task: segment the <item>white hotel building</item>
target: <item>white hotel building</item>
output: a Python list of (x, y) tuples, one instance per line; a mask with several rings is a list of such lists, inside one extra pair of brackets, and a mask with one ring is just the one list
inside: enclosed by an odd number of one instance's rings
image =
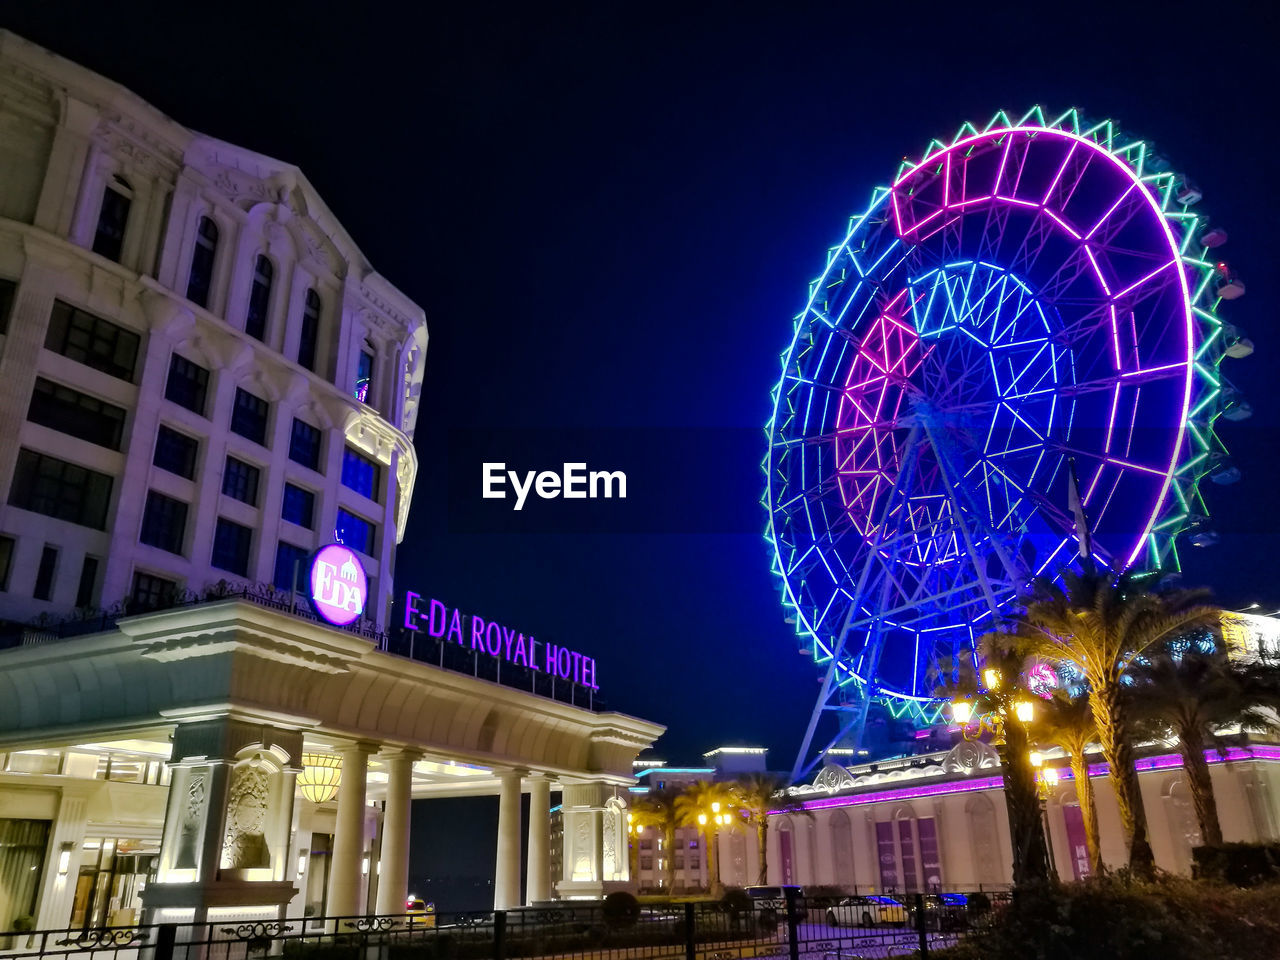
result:
[[(418, 465), (413, 446), (428, 334), (422, 310), (374, 270), (297, 167), (184, 128), (117, 84), (0, 30), (0, 933), (22, 924), (44, 929), (173, 920), (404, 912), (412, 797), (499, 794), (496, 906), (555, 896), (595, 896), (627, 880), (624, 804), (634, 758), (663, 728), (615, 713), (597, 712), (390, 653), (384, 638), (393, 590), (395, 548), (403, 533)], [(370, 582), (362, 620), (342, 630), (320, 621), (290, 595), (314, 550), (337, 540), (356, 552)], [(555, 878), (549, 873), (551, 793), (560, 793), (566, 824)], [(521, 890), (521, 791), (531, 795), (527, 884)]]

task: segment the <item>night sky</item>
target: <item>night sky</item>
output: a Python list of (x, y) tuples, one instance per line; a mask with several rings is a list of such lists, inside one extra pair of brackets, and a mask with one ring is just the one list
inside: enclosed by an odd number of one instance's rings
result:
[[(299, 165), (380, 273), (425, 307), (431, 335), (417, 439), (421, 468), (408, 532), (398, 556), (397, 583), (577, 648), (599, 659), (598, 678), (610, 706), (669, 725), (659, 753), (685, 763), (724, 741), (768, 745), (774, 767), (789, 767), (819, 684), (783, 620), (763, 538), (759, 460), (779, 354), (828, 248), (902, 157), (995, 111), (1078, 106), (1149, 138), (1204, 188), (1203, 208), (1232, 235), (1224, 253), (1246, 278), (1248, 295), (1227, 310), (1259, 346), (1254, 358), (1224, 363), (1257, 410), (1252, 420), (1220, 426), (1245, 475), (1235, 487), (1206, 486), (1224, 541), (1209, 551), (1184, 550), (1186, 581), (1212, 585), (1226, 604), (1280, 604), (1272, 578), (1276, 524), (1273, 300), (1276, 292), (1275, 15), (1232, 4), (979, 5), (878, 4), (505, 6), (422, 4), (418, 15), (370, 5), (170, 4), (124, 12), (129, 4), (6, 4), (0, 24), (122, 83), (187, 126)], [(459, 453), (492, 430), (546, 462), (617, 455), (636, 471), (638, 508), (585, 515), (475, 512), (480, 468)]]

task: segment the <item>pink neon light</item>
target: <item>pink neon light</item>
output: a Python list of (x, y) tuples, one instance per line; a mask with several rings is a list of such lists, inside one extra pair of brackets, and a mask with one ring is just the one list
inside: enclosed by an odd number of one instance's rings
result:
[(1128, 287), (1114, 295), (1114, 299), (1120, 299), (1133, 290), (1142, 285), (1162, 272), (1170, 266), (1170, 262), (1166, 262)]
[[(876, 791), (857, 795), (825, 798), (802, 802), (801, 807), (806, 810), (815, 810), (939, 796), (1003, 788), (1003, 777), (990, 777)], [(1210, 765), (1215, 764), (1255, 760), (1280, 761), (1280, 747), (1255, 746), (1248, 748), (1230, 747), (1223, 758), (1216, 750), (1205, 750), (1205, 758)], [(1135, 769), (1140, 772), (1157, 771), (1176, 768), (1182, 765), (1182, 758), (1174, 753), (1135, 760)], [(1108, 765), (1104, 762), (1088, 765), (1090, 779), (1107, 776), (1109, 770)], [(1063, 766), (1060, 775), (1061, 779), (1072, 779), (1071, 768)], [(786, 811), (771, 811), (768, 816), (783, 816)]]
[(1061, 217), (1048, 207), (1043, 208), (1044, 213), (1052, 219), (1071, 235), (1075, 240), (1081, 240), (1081, 235), (1077, 232)]
[(1085, 236), (1085, 240), (1091, 238), (1101, 227), (1128, 196), (1134, 188), (1135, 184), (1130, 184), (1129, 188), (1125, 190), (1115, 202), (1099, 220), (1089, 231)]
[[(1181, 254), (1171, 226), (1166, 220), (1158, 202), (1125, 161), (1090, 139), (1070, 132), (1047, 127), (1020, 126), (971, 135), (952, 144), (944, 153), (943, 161), (948, 163), (952, 151), (967, 152), (970, 146), (981, 141), (1006, 138), (992, 190), (995, 199), (1030, 207), (1040, 205), (1014, 197), (1000, 197), (1001, 185), (1014, 138), (1020, 137), (1063, 140), (1068, 142), (1072, 151), (1079, 148), (1089, 151), (1090, 159), (1097, 158), (1109, 163), (1129, 181), (1124, 197), (1137, 188), (1163, 233), (1169, 259), (1161, 269), (1181, 262)], [(1183, 405), (1167, 469), (1146, 471), (1164, 478), (1140, 536), (1135, 538), (1125, 565), (1132, 565), (1143, 548), (1149, 534), (1167, 499), (1185, 437), (1187, 416), (1190, 406), (1194, 355), (1194, 319), (1192, 314), (1190, 292), (1184, 271), (1176, 270), (1182, 296), (1185, 355), (1183, 386)], [(897, 201), (897, 191), (908, 179), (926, 174), (922, 164), (904, 171), (893, 183), (891, 193), (894, 202), (895, 222), (900, 237), (907, 238), (903, 229), (902, 212)], [(1116, 295), (1121, 296), (1155, 276), (1158, 270)], [(1117, 325), (1113, 322), (1114, 345), (1119, 356)], [(1117, 206), (1118, 201), (1103, 219), (1108, 218)], [(1011, 192), (1016, 194), (1019, 185), (1015, 183)], [(1138, 347), (1135, 328), (1134, 351)], [(1117, 370), (1122, 366), (1118, 358)]]
[(1083, 248), (1090, 262), (1104, 293), (1109, 297), (1112, 295), (1090, 246), (1086, 243)]
[(1077, 145), (1076, 143), (1072, 143), (1067, 154), (1050, 184), (1050, 185), (1041, 201), (1041, 205), (1047, 207), (1048, 202), (1071, 160), (1074, 155)]

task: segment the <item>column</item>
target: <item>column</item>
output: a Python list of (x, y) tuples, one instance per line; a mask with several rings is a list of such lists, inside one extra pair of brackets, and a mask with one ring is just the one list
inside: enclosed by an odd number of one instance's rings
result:
[(367, 757), (376, 750), (376, 745), (365, 742), (344, 745), (337, 750), (342, 759), (341, 778), (338, 792), (334, 842), (331, 861), (327, 912), (332, 918), (365, 914), (360, 902), (361, 886), (361, 862), (364, 844), (364, 821), (366, 798)]
[(550, 781), (543, 775), (530, 780), (530, 811), (528, 829), (528, 859), (526, 881), (526, 903), (531, 904), (552, 899), (549, 871), (550, 817)]
[(520, 905), (520, 869), (521, 771), (501, 771), (498, 775), (500, 785), (498, 831), (494, 892), (494, 910), (512, 908)]
[(604, 834), (603, 830), (604, 814), (603, 809), (596, 808), (589, 812), (591, 828), (592, 844), (592, 865), (593, 879), (598, 885), (604, 881)]
[(422, 755), (416, 752), (401, 751), (388, 759), (389, 775), (382, 831), (376, 904), (376, 913), (380, 915), (399, 915), (405, 912), (408, 881), (413, 762)]

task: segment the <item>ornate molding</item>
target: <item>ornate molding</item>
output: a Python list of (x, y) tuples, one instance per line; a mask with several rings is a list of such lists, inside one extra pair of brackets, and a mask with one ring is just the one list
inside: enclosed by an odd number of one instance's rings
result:
[(375, 413), (366, 409), (351, 409), (344, 425), (344, 433), (347, 441), (390, 468), (393, 453), (399, 453), (396, 468), (396, 543), (402, 542), (418, 467), (416, 452), (409, 437)]

